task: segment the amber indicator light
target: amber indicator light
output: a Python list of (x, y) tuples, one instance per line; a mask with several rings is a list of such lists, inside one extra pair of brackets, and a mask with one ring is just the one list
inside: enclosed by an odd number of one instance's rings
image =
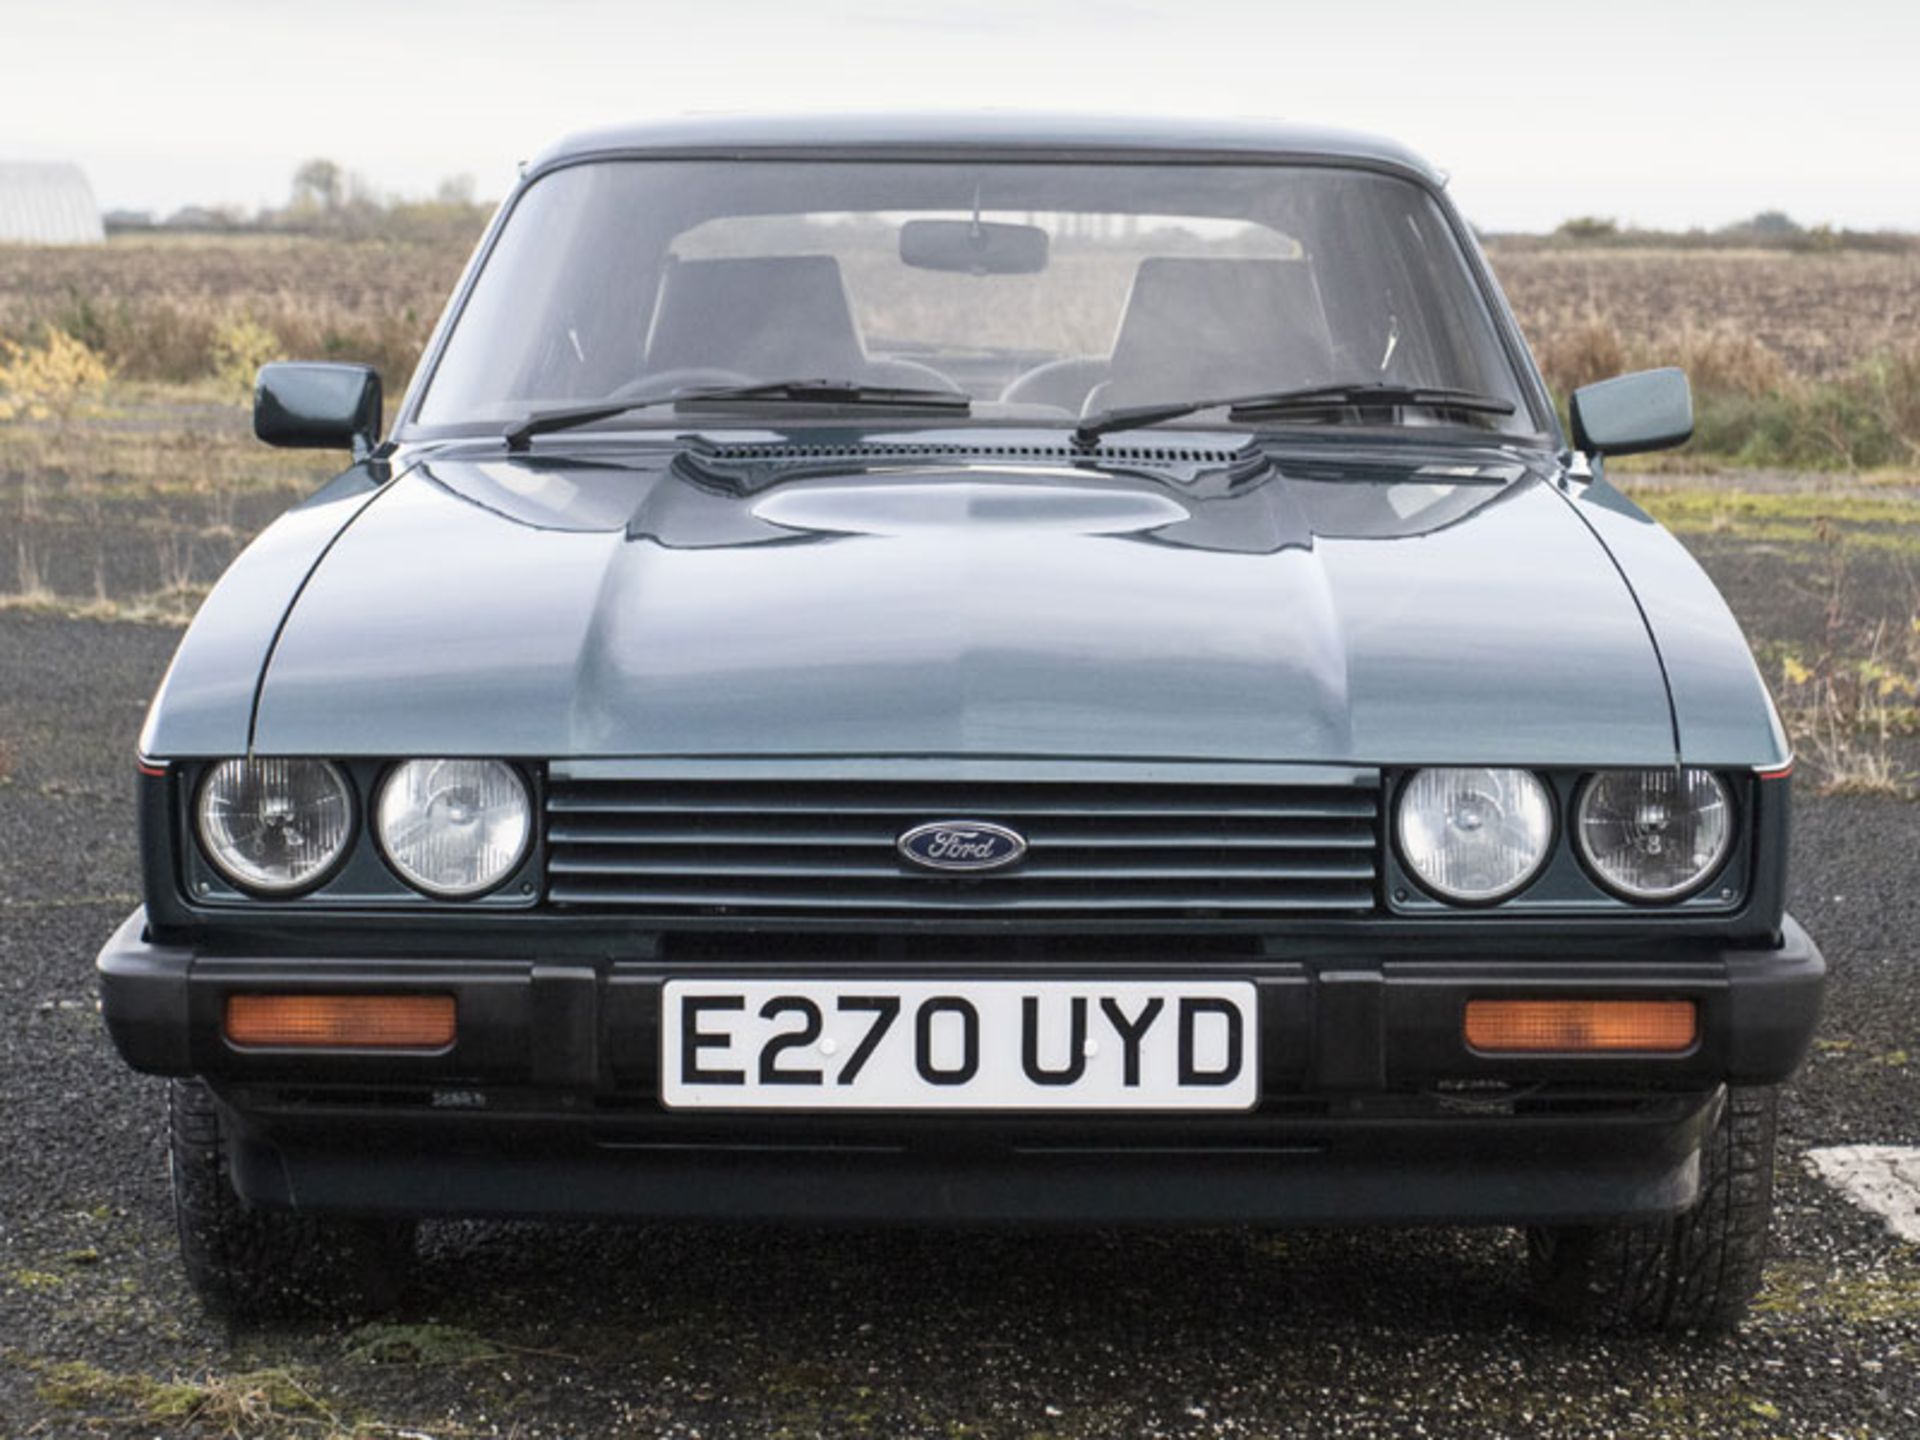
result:
[(454, 1041), (456, 1030), (455, 1000), (447, 995), (414, 995), (251, 994), (230, 996), (226, 1003), (225, 1030), (230, 1043), (243, 1047), (363, 1049), (443, 1049)]
[(1467, 1003), (1464, 1024), (1465, 1041), (1472, 1050), (1485, 1054), (1590, 1053), (1620, 1052), (1675, 1053), (1689, 1050), (1697, 1040), (1697, 1009), (1693, 1000), (1660, 1000), (1480, 999)]

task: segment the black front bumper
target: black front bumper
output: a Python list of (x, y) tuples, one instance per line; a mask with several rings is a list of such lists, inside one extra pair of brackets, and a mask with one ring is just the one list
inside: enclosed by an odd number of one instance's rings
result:
[[(144, 913), (133, 914), (99, 959), (106, 1023), (128, 1063), (151, 1073), (206, 1076), (230, 1107), (235, 1183), (255, 1203), (311, 1209), (451, 1214), (1137, 1222), (1567, 1221), (1674, 1213), (1695, 1198), (1700, 1140), (1716, 1119), (1723, 1085), (1776, 1083), (1794, 1071), (1811, 1040), (1826, 968), (1814, 944), (1789, 918), (1774, 950), (1678, 951), (1668, 958), (1404, 956), (1265, 959), (1230, 969), (1259, 984), (1261, 1104), (1250, 1114), (1214, 1116), (722, 1116), (665, 1112), (657, 1104), (659, 986), (678, 972), (657, 962), (211, 956), (146, 941)], [(258, 990), (420, 990), (456, 996), (460, 1038), (447, 1052), (426, 1055), (242, 1052), (220, 1032), (227, 995)], [(1694, 999), (1702, 1040), (1684, 1056), (1577, 1059), (1488, 1058), (1465, 1048), (1460, 1025), (1469, 998), (1550, 994)], [(914, 974), (1017, 978), (1020, 969), (986, 960), (915, 968)], [(728, 975), (829, 974), (832, 968), (745, 958)], [(1088, 965), (1048, 973), (1167, 975), (1198, 966)]]

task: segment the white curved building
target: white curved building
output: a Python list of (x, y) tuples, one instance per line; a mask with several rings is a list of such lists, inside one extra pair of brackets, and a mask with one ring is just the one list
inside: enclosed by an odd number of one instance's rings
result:
[(55, 245), (100, 243), (105, 238), (102, 220), (88, 181), (78, 166), (66, 163), (25, 163), (0, 161), (0, 242)]

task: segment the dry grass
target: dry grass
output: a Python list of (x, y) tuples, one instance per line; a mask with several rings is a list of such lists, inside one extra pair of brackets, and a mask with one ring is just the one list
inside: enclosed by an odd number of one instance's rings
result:
[[(1911, 653), (1904, 660), (1894, 653), (1895, 648), (1920, 652), (1920, 645), (1890, 647), (1883, 626), (1868, 637), (1864, 653), (1821, 659), (1798, 673), (1789, 665), (1782, 677), (1783, 715), (1796, 741), (1810, 756), (1819, 775), (1821, 793), (1913, 797), (1915, 777), (1899, 757), (1896, 740), (1916, 734), (1916, 701), (1920, 701), (1920, 672)], [(1920, 613), (1912, 621), (1913, 633), (1920, 634)]]
[(184, 625), (249, 534), (339, 468), (339, 457), (317, 452), (269, 450), (252, 439), (241, 410), (211, 394), (116, 385), (83, 412), (41, 421), (15, 420), (0, 427), (0, 610), (167, 625)]
[(1783, 717), (1797, 744), (1807, 752), (1819, 774), (1821, 792), (1912, 797), (1916, 778), (1898, 758), (1898, 741), (1920, 732), (1920, 585), (1910, 580), (1911, 614), (1902, 622), (1886, 618), (1862, 620), (1853, 612), (1848, 554), (1830, 528), (1821, 538), (1825, 563), (1818, 581), (1824, 591), (1825, 622), (1816, 653), (1804, 656), (1789, 650), (1779, 656), (1778, 688)]
[(54, 602), (54, 593), (44, 580), (41, 568), (39, 550), (23, 535), (16, 540), (17, 565), (15, 590), (0, 600), (0, 604), (18, 605), (30, 608)]
[(9, 495), (20, 508), (20, 519), (30, 520), (47, 507), (88, 496), (202, 494), (238, 486), (306, 483), (342, 468), (336, 457), (313, 452), (274, 450), (254, 441), (241, 415), (229, 405), (193, 404), (119, 387), (80, 424), (0, 424), (0, 495)]
[(1584, 385), (1633, 369), (1675, 365), (1685, 369), (1696, 390), (1702, 394), (1759, 397), (1783, 390), (1794, 378), (1783, 359), (1750, 335), (1726, 328), (1701, 329), (1688, 321), (1650, 334), (1630, 335), (1596, 311), (1544, 331), (1534, 345), (1536, 359), (1554, 392), (1563, 396)]
[(116, 1374), (82, 1360), (44, 1366), (37, 1389), (41, 1399), (56, 1409), (91, 1412), (110, 1422), (145, 1429), (156, 1423), (210, 1436), (251, 1437), (271, 1431), (338, 1434), (338, 1418), (301, 1377), (289, 1369), (277, 1368), (232, 1375), (210, 1374), (196, 1380), (160, 1380), (149, 1376)]
[(178, 628), (189, 623), (212, 588), (210, 584), (171, 584), (160, 589), (123, 597), (110, 596), (102, 589), (87, 597), (66, 596), (45, 590), (35, 593), (0, 593), (0, 611), (11, 611), (73, 619), (119, 622)]
[(406, 380), (468, 253), (469, 242), (418, 243), (283, 236), (120, 237), (104, 247), (72, 248), (0, 246), (0, 337), (32, 342), (53, 326), (99, 352), (122, 379), (179, 382), (208, 379), (273, 358), (355, 359), (376, 365), (396, 390)]

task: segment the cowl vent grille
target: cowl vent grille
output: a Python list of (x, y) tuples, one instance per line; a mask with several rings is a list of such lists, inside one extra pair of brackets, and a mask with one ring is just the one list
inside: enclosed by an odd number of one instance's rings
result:
[(842, 444), (749, 443), (705, 444), (683, 453), (681, 460), (706, 477), (751, 488), (796, 476), (884, 466), (923, 463), (1044, 465), (1082, 468), (1092, 471), (1149, 473), (1187, 483), (1222, 472), (1228, 481), (1238, 481), (1265, 470), (1269, 461), (1262, 450), (1252, 444), (1235, 449), (1174, 444), (1113, 443), (1106, 441), (1087, 449), (1059, 443), (974, 442), (857, 442)]
[(864, 442), (842, 445), (744, 444), (721, 445), (700, 452), (704, 458), (727, 460), (877, 460), (938, 458), (1036, 460), (1119, 461), (1157, 463), (1227, 464), (1241, 457), (1246, 451), (1173, 445), (1159, 446), (1100, 444), (1097, 448), (1083, 449), (1057, 444), (953, 444), (937, 443), (885, 444)]

